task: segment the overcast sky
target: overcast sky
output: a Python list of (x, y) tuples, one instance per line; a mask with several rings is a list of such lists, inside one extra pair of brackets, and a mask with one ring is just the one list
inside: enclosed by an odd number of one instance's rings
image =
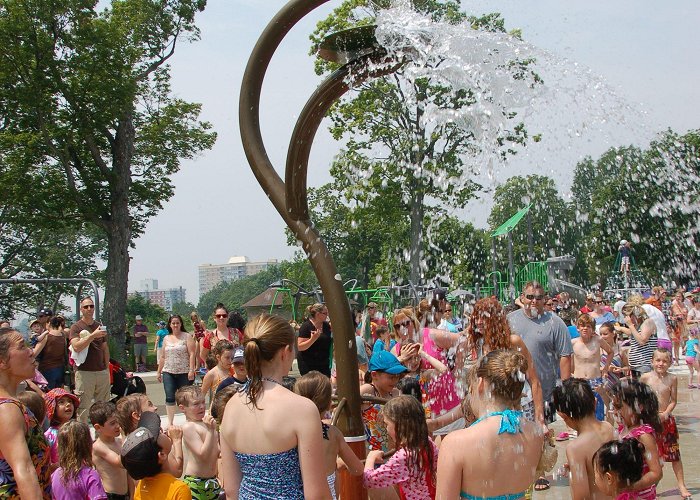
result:
[[(188, 302), (198, 302), (198, 264), (223, 262), (233, 255), (246, 255), (253, 261), (290, 258), (295, 250), (285, 245), (284, 224), (256, 182), (243, 154), (238, 127), (238, 100), (241, 78), (250, 52), (262, 29), (285, 2), (277, 0), (209, 0), (206, 10), (197, 18), (202, 40), (190, 45), (180, 45), (172, 61), (174, 92), (183, 99), (203, 103), (202, 119), (211, 121), (219, 136), (214, 148), (194, 161), (184, 163), (175, 178), (176, 194), (150, 223), (132, 251), (129, 290), (137, 289), (141, 279), (158, 278), (160, 288), (186, 287)], [(519, 0), (463, 0), (464, 11), (475, 14), (502, 12), (508, 29), (521, 28), (526, 41), (586, 67), (603, 78), (619, 96), (646, 114), (646, 127), (655, 131), (671, 128), (679, 133), (700, 127), (700, 68), (696, 58), (700, 40), (700, 3), (695, 0), (664, 2), (641, 0), (569, 0), (541, 0), (530, 2)], [(320, 81), (314, 73), (308, 37), (317, 22), (325, 17), (341, 0), (333, 0), (310, 15), (290, 32), (275, 56), (266, 77), (261, 106), (261, 122), (268, 153), (278, 171), (282, 171), (289, 138), (299, 111)], [(507, 168), (514, 173), (543, 173), (552, 175), (564, 193), (570, 187), (571, 171), (577, 158), (587, 154), (595, 156), (616, 143), (612, 138), (585, 137), (571, 144), (560, 138), (558, 161), (528, 171), (526, 154)], [(328, 167), (339, 148), (322, 126), (314, 145), (309, 168), (309, 185), (319, 185), (329, 180)], [(471, 214), (488, 213), (489, 201), (487, 197), (470, 205), (462, 216), (483, 227), (485, 218)]]

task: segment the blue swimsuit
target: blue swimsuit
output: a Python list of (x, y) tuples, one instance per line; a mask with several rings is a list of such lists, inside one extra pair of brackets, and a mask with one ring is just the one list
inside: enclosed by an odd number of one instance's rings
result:
[(233, 452), (239, 463), (242, 474), (242, 479), (239, 491), (239, 500), (303, 500), (304, 496), (298, 451), (296, 447), (283, 452), (268, 454), (248, 454)]
[[(489, 413), (473, 422), (470, 426), (472, 426), (491, 416), (501, 416), (501, 421), (498, 433), (499, 435), (504, 433), (515, 434), (522, 431), (520, 421), (522, 417), (522, 412), (514, 410), (507, 409), (502, 411)], [(525, 496), (525, 492), (486, 497), (473, 495), (460, 491), (460, 497), (469, 500), (517, 500)]]

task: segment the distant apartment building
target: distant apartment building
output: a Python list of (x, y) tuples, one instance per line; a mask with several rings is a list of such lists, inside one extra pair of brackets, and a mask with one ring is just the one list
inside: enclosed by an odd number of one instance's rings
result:
[(139, 288), (141, 288), (133, 293), (142, 297), (152, 304), (157, 305), (168, 311), (172, 311), (172, 306), (179, 302), (186, 302), (186, 289), (182, 287), (171, 288), (162, 290), (158, 288), (158, 280), (154, 279), (149, 279), (140, 281)]
[(256, 274), (278, 263), (276, 259), (260, 262), (250, 262), (248, 258), (244, 256), (233, 256), (224, 264), (205, 264), (198, 266), (199, 274), (199, 292), (200, 296), (216, 287), (220, 283), (233, 281)]

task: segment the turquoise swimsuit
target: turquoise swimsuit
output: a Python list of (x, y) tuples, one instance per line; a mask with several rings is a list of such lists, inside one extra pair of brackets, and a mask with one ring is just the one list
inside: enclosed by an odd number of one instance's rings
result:
[[(489, 417), (500, 415), (501, 419), (500, 427), (498, 433), (499, 435), (504, 433), (515, 434), (522, 431), (520, 422), (522, 417), (522, 412), (514, 410), (507, 409), (502, 411), (489, 413), (473, 422), (470, 426), (474, 425)], [(473, 495), (460, 491), (460, 497), (469, 500), (517, 500), (525, 496), (525, 492), (486, 497)]]

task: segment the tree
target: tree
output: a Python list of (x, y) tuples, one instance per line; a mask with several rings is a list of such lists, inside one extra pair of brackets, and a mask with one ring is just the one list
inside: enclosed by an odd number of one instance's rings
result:
[[(494, 204), (488, 219), (489, 226), (492, 232), (505, 222), (519, 210), (531, 203), (529, 213), (512, 232), (514, 263), (525, 263), (530, 260), (528, 253), (528, 216), (531, 220), (534, 257), (538, 262), (555, 255), (574, 254), (576, 249), (572, 232), (573, 216), (572, 207), (561, 198), (553, 180), (547, 177), (538, 175), (530, 175), (525, 177), (515, 176), (508, 179), (504, 184), (497, 187), (494, 194)], [(507, 268), (507, 242), (505, 236), (496, 240), (496, 258), (502, 269)]]
[(186, 302), (177, 302), (172, 305), (172, 311), (171, 311), (173, 315), (179, 315), (184, 318), (182, 319), (189, 318), (191, 313), (197, 309), (194, 304), (184, 301)]
[(195, 14), (204, 8), (206, 0), (115, 0), (98, 14), (96, 1), (64, 0), (48, 3), (37, 0), (0, 0), (0, 94), (0, 115), (4, 118), (0, 130), (0, 158), (13, 171), (29, 171), (36, 175), (62, 180), (51, 188), (59, 191), (69, 212), (68, 218), (89, 224), (98, 231), (101, 244), (106, 251), (104, 319), (119, 344), (124, 341), (129, 249), (149, 219), (162, 208), (162, 202), (173, 195), (172, 174), (178, 171), (181, 159), (192, 158), (213, 145), (215, 138), (208, 123), (198, 121), (201, 106), (172, 97), (169, 84), (170, 71), (167, 63), (179, 42), (197, 40), (198, 31), (194, 23)]
[[(479, 96), (490, 91), (482, 88), (453, 88), (433, 72), (445, 61), (441, 55), (433, 55), (412, 63), (412, 69), (420, 65), (422, 72), (418, 77), (404, 66), (388, 76), (376, 78), (361, 84), (332, 108), (330, 114), (332, 135), (337, 139), (346, 139), (346, 145), (336, 160), (331, 171), (338, 189), (359, 207), (367, 207), (380, 198), (391, 198), (400, 202), (406, 223), (410, 231), (408, 238), (410, 279), (416, 284), (423, 278), (421, 268), (426, 249), (422, 246), (426, 216), (439, 207), (463, 208), (478, 187), (465, 173), (468, 169), (467, 159), (480, 149), (474, 128), (464, 127), (458, 118), (435, 122), (427, 110), (439, 110), (444, 116), (454, 116), (476, 104)], [(347, 0), (327, 18), (319, 23), (311, 38), (315, 47), (330, 33), (355, 26), (371, 24), (379, 9), (388, 7), (389, 1)], [(464, 21), (468, 17), (461, 12), (459, 0), (433, 1), (413, 1), (414, 8), (436, 20), (454, 24)], [(501, 148), (504, 144), (525, 142), (527, 134), (522, 125), (514, 121), (515, 114), (495, 103), (497, 110), (509, 124), (493, 141)], [(502, 19), (495, 14), (478, 18), (468, 18), (474, 28), (505, 32)], [(528, 61), (512, 60), (508, 68), (523, 81), (538, 83), (538, 78), (527, 71)], [(317, 72), (322, 74), (334, 69), (334, 65), (318, 61)], [(506, 146), (504, 153), (511, 152)]]
[(633, 254), (639, 267), (655, 282), (683, 282), (698, 278), (700, 274), (697, 264), (700, 220), (698, 205), (700, 198), (700, 165), (698, 153), (700, 145), (700, 131), (693, 131), (681, 136), (669, 130), (662, 134), (645, 150), (635, 147), (611, 148), (595, 161), (587, 159), (577, 165), (573, 190), (575, 202), (583, 223), (580, 232), (583, 246), (586, 250), (588, 270), (592, 278), (604, 283), (614, 264), (620, 239), (627, 239), (633, 243)]

